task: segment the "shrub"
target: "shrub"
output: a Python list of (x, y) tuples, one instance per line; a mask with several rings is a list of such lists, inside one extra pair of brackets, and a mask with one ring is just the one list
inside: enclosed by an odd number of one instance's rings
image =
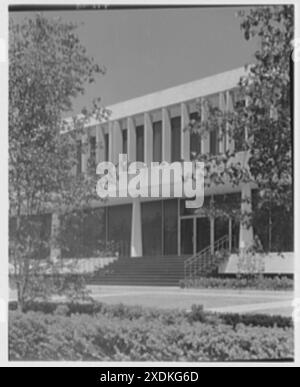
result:
[(69, 308), (67, 304), (59, 304), (55, 310), (55, 314), (58, 315), (67, 316), (69, 313)]
[(221, 320), (225, 324), (235, 327), (239, 324), (242, 324), (246, 326), (268, 327), (291, 328), (293, 327), (293, 322), (292, 318), (278, 315), (253, 314), (237, 314), (225, 313), (218, 315)]
[[(127, 306), (122, 304), (116, 305), (109, 305), (101, 303), (87, 303), (83, 304), (77, 303), (70, 303), (62, 304), (51, 302), (32, 302), (26, 305), (26, 313), (33, 312), (39, 312), (45, 314), (52, 314), (65, 316), (69, 317), (75, 315), (87, 314), (92, 316), (100, 314), (109, 318), (127, 319), (131, 321), (141, 319), (149, 321), (152, 320), (158, 320), (166, 324), (171, 325), (184, 321), (188, 321), (189, 323), (198, 322), (214, 324), (221, 323), (235, 327), (237, 325), (241, 323), (247, 326), (273, 327), (288, 328), (293, 327), (293, 323), (292, 318), (278, 315), (252, 314), (213, 313), (209, 312), (205, 312), (202, 305), (193, 305), (191, 311), (173, 310), (163, 310), (151, 308), (144, 308), (140, 306)], [(12, 302), (10, 306), (10, 311), (16, 311), (16, 303)]]
[(94, 361), (219, 361), (254, 360), (293, 359), (293, 330), (289, 328), (275, 328), (247, 327), (239, 323), (234, 327), (223, 324), (215, 326), (209, 323), (189, 322), (185, 319), (180, 319), (173, 324), (161, 319), (134, 319), (111, 317), (101, 314), (93, 315), (73, 315), (72, 318), (59, 315), (49, 315), (33, 312), (22, 314), (18, 312), (11, 312), (9, 328), (9, 360), (28, 360), (35, 361), (39, 360)]
[(207, 313), (204, 312), (204, 309), (202, 305), (192, 305), (191, 311), (188, 315), (188, 320), (191, 322), (196, 322), (194, 321), (201, 322), (206, 322), (207, 320)]
[(181, 280), (179, 284), (180, 288), (206, 288), (229, 289), (244, 289), (267, 290), (281, 290), (279, 291), (293, 290), (294, 286), (294, 280), (286, 277), (280, 277), (252, 276), (248, 277), (244, 276), (245, 277), (233, 278), (211, 277), (202, 277), (194, 279)]

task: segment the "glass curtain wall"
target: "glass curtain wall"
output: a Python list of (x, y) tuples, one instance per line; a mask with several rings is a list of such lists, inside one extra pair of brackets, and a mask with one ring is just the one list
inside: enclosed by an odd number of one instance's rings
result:
[(162, 256), (177, 255), (178, 251), (178, 203), (177, 198), (173, 200), (155, 201), (142, 203), (142, 227), (143, 249), (143, 256)]

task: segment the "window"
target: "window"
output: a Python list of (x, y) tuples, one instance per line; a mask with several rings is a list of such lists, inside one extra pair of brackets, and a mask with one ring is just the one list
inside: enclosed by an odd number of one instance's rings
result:
[[(239, 130), (235, 130), (234, 135), (235, 147), (235, 151), (237, 152), (245, 150), (245, 146), (246, 146), (245, 142), (246, 136), (246, 132), (245, 128), (243, 128)], [(244, 96), (237, 90), (236, 90), (230, 95), (232, 95), (234, 111), (235, 109), (238, 113), (243, 111), (246, 105), (246, 101)]]
[(220, 216), (215, 218), (214, 226), (215, 240), (216, 241), (223, 237), (227, 235), (229, 235), (229, 218), (225, 216)]
[[(190, 132), (190, 152), (192, 159), (201, 154), (201, 137), (197, 132), (197, 124), (194, 129), (195, 131), (194, 133), (193, 130)], [(190, 120), (193, 120), (198, 121), (200, 118), (198, 112), (195, 112), (190, 114)]]
[(172, 162), (179, 161), (181, 160), (181, 116), (177, 117), (171, 118), (171, 158)]
[(136, 152), (137, 154), (136, 161), (140, 162), (144, 162), (144, 126), (142, 125), (136, 127)]
[(158, 256), (162, 254), (162, 201), (156, 201), (154, 202), (148, 202), (142, 203), (142, 230), (143, 252), (143, 256)]
[[(219, 152), (219, 132), (217, 128), (215, 128), (215, 129), (209, 132), (209, 144), (210, 142), (209, 149), (209, 153), (212, 155), (217, 155)], [(215, 116), (218, 112), (220, 108), (219, 103), (219, 94), (210, 95), (207, 99), (209, 107), (209, 115)]]
[(181, 222), (181, 255), (192, 256), (194, 253), (194, 220), (192, 219), (182, 219)]
[(213, 155), (217, 155), (218, 153), (218, 134), (217, 130), (213, 130), (211, 131), (209, 136), (210, 140), (210, 154)]
[(178, 251), (178, 242), (177, 244), (178, 238), (178, 199), (168, 200), (163, 201), (163, 207), (164, 229), (164, 256), (173, 255), (177, 255)]
[(105, 144), (104, 143), (105, 150), (104, 148), (105, 156), (105, 161), (109, 161), (109, 134), (105, 134), (104, 138)]
[(95, 136), (91, 136), (90, 139), (90, 164), (91, 168), (95, 169), (96, 165), (96, 138)]
[(75, 211), (68, 214), (64, 214), (61, 218), (60, 233), (62, 236), (62, 258), (80, 258), (99, 257), (105, 251), (106, 245), (106, 208), (102, 207), (100, 208), (89, 209), (82, 211)]
[(153, 123), (153, 161), (156, 162), (162, 162), (162, 121), (158, 121)]
[(124, 129), (122, 132), (123, 147), (122, 152), (123, 150), (123, 154), (128, 154), (128, 134), (127, 129)]
[(208, 245), (209, 247), (211, 242), (210, 237), (211, 236), (210, 231), (210, 219), (207, 217), (200, 217), (202, 218), (197, 218), (196, 223), (197, 231), (197, 235), (196, 233), (197, 240), (196, 251), (199, 252), (208, 247)]
[(131, 204), (127, 205), (112, 206), (108, 207), (108, 241), (112, 243), (121, 256), (130, 256), (131, 233), (132, 205)]

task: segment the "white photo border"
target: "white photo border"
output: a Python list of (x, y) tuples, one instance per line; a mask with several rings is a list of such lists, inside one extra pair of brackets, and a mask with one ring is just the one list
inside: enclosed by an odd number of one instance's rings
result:
[[(103, 3), (99, 1), (82, 0), (78, 1), (63, 0), (1, 0), (0, 5), (0, 118), (1, 125), (0, 138), (0, 177), (1, 181), (0, 200), (1, 205), (0, 234), (1, 255), (0, 260), (0, 366), (11, 367), (15, 366), (56, 367), (109, 367), (115, 366), (132, 367), (148, 366), (155, 367), (199, 367), (202, 363), (173, 363), (159, 362), (139, 363), (106, 362), (98, 363), (86, 362), (82, 363), (74, 362), (8, 362), (8, 300), (9, 296), (8, 273), (8, 148), (8, 21), (8, 5), (72, 5), (76, 4), (131, 5), (177, 5), (183, 6), (192, 5), (202, 6), (225, 5), (257, 5), (257, 0), (240, 1), (236, 0), (227, 1), (214, 0), (216, 1), (190, 0), (186, 3), (181, 1), (159, 1), (107, 0)], [(295, 203), (294, 210), (295, 226), (294, 235), (299, 235), (300, 226), (299, 222), (300, 206), (300, 131), (295, 129), (300, 127), (300, 78), (299, 73), (300, 61), (294, 64), (295, 71), (294, 88), (295, 95), (294, 104), (294, 187)], [(293, 4), (295, 8), (295, 38), (300, 40), (300, 3), (296, 1), (276, 0), (265, 0), (259, 5), (278, 4)], [(296, 258), (300, 257), (300, 237), (295, 239), (295, 304), (300, 305), (300, 286), (299, 282), (300, 266), (300, 260)], [(292, 366), (300, 363), (300, 321), (296, 321), (295, 326), (295, 362)], [(246, 366), (251, 367), (264, 367), (263, 363), (225, 363), (226, 367)], [(216, 366), (216, 363), (205, 363), (205, 367)], [(278, 363), (267, 363), (271, 366), (278, 367)], [(291, 366), (290, 364), (282, 364), (282, 366)], [(217, 363), (217, 366), (222, 366), (222, 363)]]

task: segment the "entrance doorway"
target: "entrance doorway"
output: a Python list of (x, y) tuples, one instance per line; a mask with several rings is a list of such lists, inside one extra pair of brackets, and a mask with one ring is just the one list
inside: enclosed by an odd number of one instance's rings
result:
[(194, 255), (198, 252), (209, 246), (211, 242), (211, 222), (209, 218), (205, 217), (196, 217), (181, 218), (181, 255)]
[(181, 222), (181, 255), (194, 255), (194, 220), (193, 218), (189, 218), (187, 219), (182, 219)]
[(227, 235), (230, 239), (229, 244), (230, 250), (235, 245), (234, 240), (236, 237), (236, 227), (233, 227), (233, 221), (229, 218), (217, 218), (213, 220), (209, 217), (189, 216), (181, 217), (180, 230), (180, 255), (194, 255), (206, 248), (213, 245), (218, 240)]
[(205, 217), (200, 217), (202, 218), (196, 218), (196, 226), (197, 224), (196, 232), (197, 230), (196, 239), (196, 253), (201, 251), (206, 248), (210, 246), (211, 242), (211, 222), (209, 218)]
[(215, 241), (225, 236), (225, 235), (229, 235), (229, 218), (221, 217), (219, 217), (215, 219), (214, 224), (214, 228), (215, 232), (214, 237)]

